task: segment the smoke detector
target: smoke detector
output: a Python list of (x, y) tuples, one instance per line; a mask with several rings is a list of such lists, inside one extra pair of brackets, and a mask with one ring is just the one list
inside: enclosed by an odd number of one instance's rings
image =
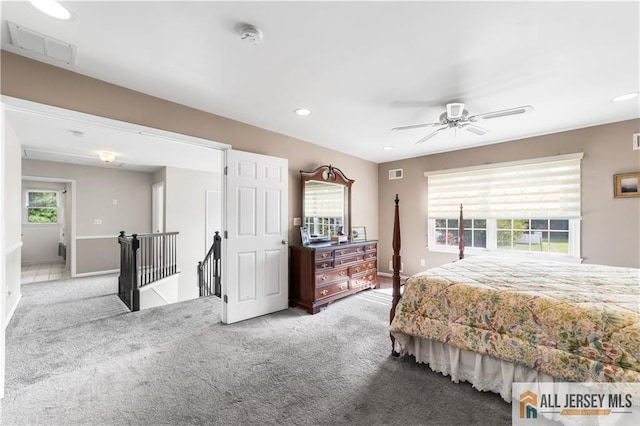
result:
[(262, 40), (262, 33), (260, 29), (252, 25), (248, 24), (244, 24), (241, 28), (240, 33), (240, 38), (245, 41), (253, 45), (259, 45)]

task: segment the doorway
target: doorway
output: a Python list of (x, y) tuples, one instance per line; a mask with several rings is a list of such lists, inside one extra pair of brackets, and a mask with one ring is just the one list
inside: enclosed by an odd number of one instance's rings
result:
[(75, 181), (71, 179), (60, 179), (45, 177), (23, 176), (22, 180), (21, 227), (22, 244), (21, 251), (21, 284), (44, 282), (69, 278), (75, 275), (75, 210)]
[(160, 233), (164, 232), (165, 227), (164, 222), (164, 207), (165, 209), (164, 194), (165, 189), (164, 186), (164, 182), (158, 182), (152, 186), (152, 233)]

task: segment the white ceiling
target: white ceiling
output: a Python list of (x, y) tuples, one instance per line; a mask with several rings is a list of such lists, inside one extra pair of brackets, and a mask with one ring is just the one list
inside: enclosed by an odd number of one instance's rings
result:
[[(154, 172), (163, 167), (173, 167), (196, 170), (221, 172), (223, 164), (222, 150), (226, 145), (160, 130), (67, 110), (4, 96), (5, 117), (18, 136), (22, 144), (23, 158), (35, 160), (58, 162), (145, 172)], [(107, 151), (115, 154), (115, 161), (106, 164), (100, 160), (100, 151)]]
[[(69, 23), (45, 16), (25, 1), (2, 1), (2, 49), (45, 61), (11, 45), (6, 20), (77, 46), (77, 64), (49, 63), (125, 87), (287, 135), (376, 162), (382, 162), (522, 138), (640, 117), (638, 99), (614, 103), (612, 97), (639, 90), (640, 39), (639, 2), (381, 2), (243, 2), (62, 2), (74, 15)], [(464, 101), (471, 115), (530, 104), (535, 109), (528, 114), (494, 119), (481, 124), (491, 133), (480, 137), (465, 131), (448, 130), (420, 145), (414, 143), (433, 129), (419, 129), (391, 132), (392, 127), (437, 121), (447, 102)], [(257, 47), (240, 40), (238, 25), (251, 22), (263, 31), (265, 40)], [(292, 111), (300, 106), (313, 110), (309, 117), (297, 117)], [(37, 127), (38, 115), (31, 115), (29, 127)]]

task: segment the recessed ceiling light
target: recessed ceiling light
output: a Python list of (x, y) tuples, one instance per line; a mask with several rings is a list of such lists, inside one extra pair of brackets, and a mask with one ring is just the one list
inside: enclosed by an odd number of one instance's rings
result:
[(384, 145), (383, 150), (391, 150), (395, 147), (391, 146), (385, 146)]
[(300, 116), (307, 116), (311, 114), (311, 112), (309, 109), (303, 108), (299, 108), (294, 110), (295, 113)]
[(32, 5), (42, 12), (52, 17), (63, 20), (68, 20), (71, 18), (71, 14), (68, 10), (55, 0), (29, 0)]
[(618, 96), (612, 99), (612, 101), (617, 102), (628, 100), (632, 99), (637, 97), (639, 93), (637, 92), (633, 92), (631, 93), (630, 93)]

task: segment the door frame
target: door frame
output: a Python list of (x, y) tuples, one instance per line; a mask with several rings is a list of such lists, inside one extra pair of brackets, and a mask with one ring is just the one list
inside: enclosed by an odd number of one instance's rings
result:
[(22, 175), (21, 180), (36, 181), (42, 182), (65, 183), (70, 184), (71, 188), (71, 212), (65, 212), (65, 215), (70, 214), (69, 220), (70, 232), (70, 248), (71, 252), (70, 261), (70, 273), (72, 278), (77, 277), (76, 266), (76, 217), (77, 219), (76, 210), (77, 207), (76, 202), (76, 179), (60, 178), (56, 178)]
[[(165, 223), (164, 219), (165, 213), (165, 182), (161, 181), (156, 183), (152, 185), (152, 215), (151, 232), (153, 233), (164, 232), (165, 228)], [(158, 200), (158, 194), (161, 194), (161, 198), (162, 199)], [(156, 229), (159, 227), (156, 225), (159, 225), (160, 229)]]

